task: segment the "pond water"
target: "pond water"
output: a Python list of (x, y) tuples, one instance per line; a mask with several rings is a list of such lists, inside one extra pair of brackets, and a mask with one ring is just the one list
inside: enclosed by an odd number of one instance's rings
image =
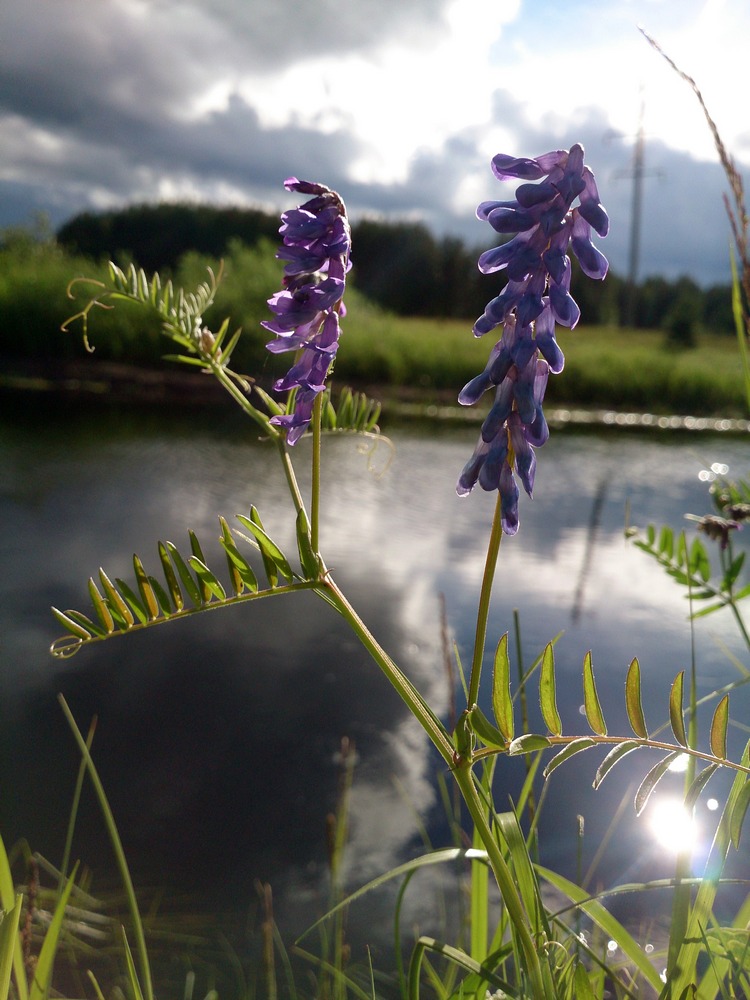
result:
[[(55, 697), (62, 691), (82, 729), (98, 715), (94, 752), (137, 884), (154, 884), (196, 896), (208, 910), (245, 912), (255, 905), (257, 880), (273, 884), (276, 918), (286, 934), (301, 931), (327, 901), (326, 816), (336, 805), (342, 737), (354, 741), (357, 757), (351, 800), (345, 883), (352, 888), (423, 850), (422, 822), (436, 847), (452, 843), (437, 785), (441, 762), (357, 642), (322, 602), (308, 595), (252, 603), (88, 647), (66, 662), (49, 657), (48, 645), (60, 633), (48, 606), (88, 608), (86, 580), (99, 571), (131, 579), (133, 551), (155, 572), (160, 538), (187, 550), (187, 528), (193, 528), (218, 566), (217, 513), (231, 519), (256, 504), (272, 537), (294, 552), (288, 502), (273, 450), (255, 441), (254, 430), (228, 417), (56, 413), (45, 420), (6, 420), (0, 428), (0, 635), (2, 738), (0, 832), (8, 845), (22, 836), (54, 863), (61, 857), (79, 758)], [(526, 666), (557, 633), (558, 702), (566, 731), (587, 732), (580, 715), (582, 658), (590, 649), (610, 732), (627, 732), (623, 680), (632, 657), (641, 662), (647, 720), (653, 729), (668, 718), (669, 684), (691, 661), (691, 639), (682, 592), (656, 564), (623, 538), (623, 524), (666, 523), (695, 532), (683, 514), (710, 512), (705, 471), (722, 462), (735, 477), (747, 474), (748, 448), (744, 438), (581, 433), (555, 432), (539, 456), (535, 499), (521, 498), (521, 531), (502, 543), (489, 631), (490, 646), (519, 619)], [(464, 663), (470, 661), (476, 605), (494, 499), (479, 492), (458, 500), (454, 480), (474, 445), (474, 430), (424, 426), (387, 428), (391, 440), (366, 457), (352, 438), (325, 440), (322, 545), (328, 566), (372, 630), (444, 718), (454, 698), (441, 646), (441, 603)], [(606, 845), (592, 882), (607, 885), (672, 874), (670, 857), (651, 831), (649, 814), (680, 782), (667, 779), (640, 820), (632, 812), (634, 784), (651, 763), (632, 754), (594, 794), (590, 785), (602, 753), (592, 750), (555, 772), (545, 790), (541, 827), (542, 859), (575, 877), (578, 816), (584, 816), (583, 871)], [(731, 657), (750, 664), (729, 618), (723, 613), (698, 621), (694, 639), (701, 695), (741, 675)], [(105, 884), (114, 867), (93, 796), (85, 792), (73, 850)], [(350, 934), (377, 945), (390, 936), (388, 890), (352, 912)], [(432, 934), (434, 878), (409, 893), (409, 920)], [(524, 762), (499, 761), (498, 802), (519, 792)], [(745, 719), (749, 700), (741, 688), (732, 698), (731, 717)], [(304, 490), (308, 444), (295, 449)], [(708, 790), (720, 800), (728, 780), (717, 775)], [(732, 729), (731, 750), (738, 755), (747, 732)], [(702, 801), (698, 819), (707, 831), (713, 815)]]

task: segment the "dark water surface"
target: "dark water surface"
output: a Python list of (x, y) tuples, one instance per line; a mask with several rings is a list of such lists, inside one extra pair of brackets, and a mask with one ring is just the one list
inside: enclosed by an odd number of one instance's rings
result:
[[(0, 832), (8, 845), (21, 836), (54, 862), (60, 860), (79, 758), (55, 697), (62, 691), (82, 729), (98, 715), (94, 753), (137, 882), (197, 895), (209, 911), (244, 911), (255, 904), (255, 879), (273, 883), (276, 919), (287, 933), (303, 929), (326, 900), (326, 816), (336, 805), (341, 737), (354, 741), (358, 758), (352, 793), (346, 879), (351, 888), (423, 850), (418, 819), (425, 822), (437, 847), (450, 843), (436, 782), (440, 761), (359, 644), (323, 603), (306, 594), (252, 603), (88, 647), (66, 662), (50, 658), (46, 649), (59, 632), (48, 606), (88, 608), (87, 579), (99, 570), (131, 580), (133, 551), (156, 573), (159, 538), (186, 550), (189, 527), (206, 543), (208, 561), (222, 567), (216, 519), (258, 508), (271, 535), (294, 552), (285, 486), (273, 450), (255, 441), (252, 429), (229, 418), (61, 416), (43, 422), (15, 420), (0, 424), (0, 682), (2, 737)], [(717, 436), (594, 435), (556, 432), (539, 455), (535, 500), (521, 499), (521, 532), (502, 544), (490, 625), (490, 645), (512, 626), (518, 608), (527, 664), (557, 632), (558, 700), (566, 731), (587, 731), (580, 715), (582, 657), (590, 648), (610, 732), (626, 731), (623, 691), (626, 668), (635, 655), (642, 663), (646, 717), (653, 728), (667, 720), (669, 684), (690, 663), (691, 642), (681, 590), (622, 536), (627, 503), (632, 523), (665, 522), (694, 531), (682, 514), (709, 512), (704, 470), (723, 462), (731, 475), (747, 475), (747, 441)], [(352, 439), (325, 440), (322, 545), (327, 563), (372, 630), (444, 718), (451, 702), (440, 641), (440, 598), (464, 662), (470, 662), (474, 617), (494, 499), (480, 493), (459, 501), (454, 482), (473, 445), (474, 431), (418, 428), (392, 430), (394, 453), (384, 443), (367, 459)], [(601, 753), (595, 750), (560, 769), (550, 780), (542, 820), (543, 861), (574, 876), (577, 815), (585, 816), (584, 869), (590, 864), (623, 797), (651, 762), (624, 762), (596, 794), (590, 786)], [(671, 874), (670, 861), (630, 806), (621, 813), (597, 876), (604, 885)], [(701, 694), (740, 676), (729, 655), (750, 663), (725, 613), (699, 621), (695, 638)], [(85, 793), (74, 851), (105, 883), (114, 869), (94, 797)], [(391, 930), (378, 924), (391, 896), (354, 911), (351, 935), (376, 942)], [(435, 932), (432, 896), (414, 884), (408, 916), (426, 933)], [(523, 762), (500, 761), (498, 802), (519, 791)], [(732, 697), (732, 718), (748, 718), (744, 689)], [(309, 446), (302, 442), (295, 453), (304, 489)], [(702, 803), (698, 810), (706, 829), (713, 816)], [(737, 755), (747, 733), (731, 735)], [(715, 778), (717, 798), (728, 781)]]

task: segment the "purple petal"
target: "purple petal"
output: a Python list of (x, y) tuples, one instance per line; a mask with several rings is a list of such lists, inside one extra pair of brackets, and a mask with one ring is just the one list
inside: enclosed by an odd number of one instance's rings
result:
[(574, 218), (571, 241), (571, 248), (586, 275), (592, 278), (601, 280), (606, 276), (609, 264), (605, 256), (591, 243), (590, 236), (591, 226), (579, 213), (577, 208), (573, 213)]
[(542, 168), (537, 160), (526, 158), (515, 158), (505, 154), (498, 154), (490, 161), (493, 172), (498, 179), (516, 178), (526, 180), (537, 180), (542, 178), (547, 171)]
[(477, 446), (472, 456), (463, 469), (459, 477), (456, 487), (456, 491), (459, 496), (465, 496), (472, 491), (476, 484), (479, 473), (490, 447), (489, 445), (484, 442), (480, 439)]

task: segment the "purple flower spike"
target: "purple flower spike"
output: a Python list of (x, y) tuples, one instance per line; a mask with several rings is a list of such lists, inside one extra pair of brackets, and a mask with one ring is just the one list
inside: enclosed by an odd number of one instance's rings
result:
[(286, 375), (273, 385), (276, 392), (297, 390), (293, 413), (271, 417), (271, 424), (287, 429), (287, 443), (292, 446), (305, 432), (311, 420), (315, 398), (325, 387), (325, 382), (338, 347), (340, 331), (339, 320), (345, 313), (343, 302), (346, 275), (350, 267), (350, 230), (344, 203), (336, 192), (321, 184), (290, 177), (283, 184), (288, 190), (314, 196), (303, 205), (282, 214), (280, 232), (284, 243), (275, 256), (285, 262), (283, 288), (267, 301), (274, 318), (260, 324), (277, 337), (265, 346), (272, 353), (297, 352), (294, 363)]
[(477, 217), (512, 239), (481, 254), (478, 268), (485, 274), (507, 269), (508, 284), (487, 306), (473, 328), (476, 337), (502, 326), (502, 335), (494, 347), (485, 370), (466, 385), (458, 397), (462, 405), (475, 404), (486, 390), (495, 386), (495, 400), (483, 424), (477, 447), (458, 479), (457, 494), (466, 496), (478, 482), (484, 490), (500, 492), (502, 528), (509, 535), (518, 531), (518, 489), (515, 474), (531, 497), (536, 467), (535, 449), (546, 444), (549, 431), (542, 407), (548, 376), (562, 372), (565, 358), (555, 339), (555, 323), (574, 329), (581, 311), (570, 293), (571, 265), (569, 254), (571, 249), (587, 276), (603, 280), (609, 267), (606, 259), (591, 241), (591, 230), (605, 237), (610, 223), (601, 203), (593, 173), (584, 163), (584, 148), (578, 143), (569, 150), (555, 150), (533, 159), (498, 154), (492, 161), (492, 172), (501, 180), (513, 178), (523, 181), (517, 188), (515, 201), (484, 201), (478, 206)]

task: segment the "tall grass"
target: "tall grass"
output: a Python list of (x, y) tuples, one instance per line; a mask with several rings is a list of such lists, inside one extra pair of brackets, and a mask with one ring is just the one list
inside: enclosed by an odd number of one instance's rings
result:
[[(732, 338), (699, 334), (695, 348), (676, 349), (662, 332), (625, 329), (612, 326), (586, 326), (558, 332), (566, 358), (565, 379), (551, 380), (547, 399), (556, 404), (701, 415), (740, 416), (746, 408), (745, 384)], [(458, 389), (485, 366), (489, 338), (473, 339), (470, 320), (442, 320), (397, 317), (372, 304), (353, 288), (348, 291), (348, 314), (344, 322), (344, 336), (335, 369), (336, 380), (398, 393), (454, 401)], [(16, 237), (0, 251), (0, 355), (8, 366), (30, 359), (52, 363), (86, 359), (86, 352), (77, 334), (60, 329), (82, 298), (69, 299), (65, 290), (71, 279), (84, 274), (95, 280), (107, 281), (106, 266), (66, 254), (51, 241)], [(266, 301), (279, 283), (279, 264), (270, 245), (263, 242), (253, 249), (234, 242), (227, 253), (214, 304), (206, 313), (206, 323), (215, 327), (225, 315), (230, 317), (230, 330), (243, 329), (234, 356), (236, 368), (267, 386), (284, 370), (285, 357), (273, 356), (264, 348), (269, 336), (259, 323), (268, 316)], [(160, 364), (167, 347), (157, 315), (123, 301), (115, 311), (97, 310), (94, 327), (92, 364), (103, 360), (152, 367)], [(207, 266), (217, 271), (220, 263), (198, 254), (188, 254), (181, 260), (174, 279), (181, 287), (194, 287), (205, 278)], [(73, 286), (72, 295), (82, 295), (82, 286)]]

